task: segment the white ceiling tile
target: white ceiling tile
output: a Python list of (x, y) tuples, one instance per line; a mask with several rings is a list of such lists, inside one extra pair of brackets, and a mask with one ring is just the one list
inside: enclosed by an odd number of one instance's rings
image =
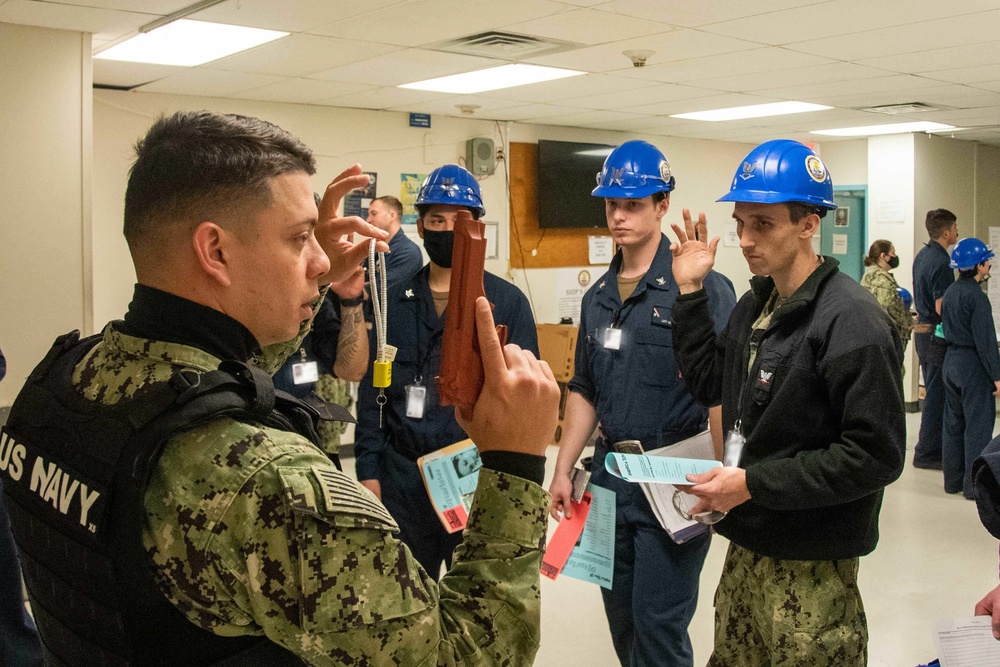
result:
[[(192, 4), (191, 0), (60, 0), (58, 4), (63, 5), (135, 12), (163, 16), (171, 14)], [(30, 4), (45, 4), (41, 2), (33, 2)], [(12, 3), (15, 0), (7, 0)]]
[(637, 106), (647, 108), (651, 105), (668, 103), (680, 100), (687, 100), (717, 95), (715, 91), (690, 86), (664, 83), (656, 84), (622, 94), (611, 95), (606, 92), (590, 96), (565, 99), (563, 103), (590, 109), (610, 109), (629, 110)]
[(1000, 79), (1000, 63), (964, 67), (955, 69), (940, 70), (923, 73), (921, 76), (934, 80), (962, 84), (976, 84), (980, 82), (994, 81)]
[(865, 93), (883, 94), (893, 90), (903, 90), (928, 87), (935, 82), (916, 76), (899, 74), (895, 75), (855, 80), (806, 85), (755, 91), (762, 95), (788, 96), (797, 95), (796, 99), (810, 102), (824, 104), (823, 100), (831, 96)]
[(550, 116), (532, 119), (528, 119), (529, 122), (545, 125), (556, 125), (574, 127), (582, 127), (591, 122), (600, 122), (633, 118), (636, 115), (621, 112), (609, 111), (591, 111), (562, 115)]
[(113, 86), (130, 88), (158, 80), (187, 70), (188, 68), (172, 66), (102, 60), (93, 61), (93, 81), (95, 85)]
[[(521, 101), (505, 100), (475, 95), (456, 95), (443, 98), (408, 103), (405, 108), (394, 109), (390, 108), (392, 110), (425, 113), (454, 115), (460, 117), (473, 118), (489, 112), (514, 107), (521, 106)], [(478, 107), (470, 114), (463, 113), (458, 107), (460, 105), (466, 106), (470, 105)]]
[(402, 50), (337, 67), (310, 75), (312, 78), (345, 81), (391, 86), (432, 78), (493, 67), (502, 63), (489, 59), (415, 48)]
[(397, 88), (393, 87), (383, 87), (358, 93), (344, 95), (332, 96), (328, 99), (320, 100), (315, 103), (324, 105), (372, 109), (381, 109), (398, 108), (444, 97), (441, 93)]
[(656, 22), (590, 9), (577, 9), (535, 19), (525, 22), (507, 24), (501, 28), (506, 31), (589, 45), (593, 45), (615, 41), (616, 36), (627, 35), (638, 37), (664, 32), (671, 27)]
[[(240, 0), (225, 2), (201, 11), (191, 17), (200, 20), (252, 27), (293, 32), (304, 32), (357, 15), (362, 15), (375, 9), (397, 4), (402, 4), (400, 0), (367, 0), (363, 3), (354, 3), (307, 0)], [(363, 33), (353, 37), (364, 37)]]
[(709, 32), (776, 45), (798, 42), (820, 35), (831, 37), (839, 35), (853, 35), (867, 31), (962, 15), (996, 8), (996, 3), (991, 0), (974, 0), (958, 2), (942, 2), (938, 0), (906, 0), (904, 8), (900, 2), (874, 2), (870, 0), (835, 0), (769, 13), (752, 15), (703, 27)]
[(420, 46), (493, 29), (506, 24), (531, 20), (568, 10), (567, 6), (550, 0), (466, 0), (450, 3), (445, 8), (440, 0), (414, 0), (401, 5), (379, 9), (361, 16), (350, 18), (313, 30), (317, 34), (348, 38), (365, 35), (377, 34), (380, 42), (405, 46)]
[(902, 26), (865, 31), (850, 35), (825, 38), (812, 38), (787, 45), (792, 49), (806, 53), (828, 57), (840, 60), (853, 61), (921, 51), (928, 45), (941, 48), (980, 43), (994, 42), (1000, 32), (1000, 10), (996, 10), (936, 20), (927, 20)]
[(399, 49), (395, 47), (369, 42), (362, 42), (303, 34), (292, 34), (273, 42), (212, 62), (212, 67), (218, 69), (298, 77), (328, 70), (334, 67), (390, 52)]
[(759, 104), (774, 102), (774, 98), (732, 93), (720, 94), (712, 94), (711, 90), (708, 95), (700, 97), (645, 105), (630, 105), (630, 111), (638, 113), (645, 113), (657, 115), (668, 115)]
[(643, 116), (633, 116), (629, 118), (591, 122), (585, 126), (589, 128), (615, 131), (656, 133), (678, 125), (678, 121), (674, 119), (645, 115)]
[(572, 6), (585, 7), (591, 7), (605, 3), (608, 0), (555, 0), (560, 3)]
[(677, 0), (617, 0), (600, 5), (601, 11), (608, 11), (684, 27), (695, 27), (743, 17), (769, 13), (799, 6), (820, 4), (828, 0), (758, 0), (754, 2), (732, 2)]
[(501, 110), (501, 114), (505, 120), (522, 121), (560, 115), (564, 115), (579, 112), (579, 109), (554, 105), (538, 104), (530, 104), (522, 106), (510, 107)]
[(706, 88), (736, 92), (749, 92), (788, 87), (872, 78), (886, 76), (886, 71), (861, 66), (850, 63), (839, 62), (824, 65), (778, 70), (767, 70), (745, 73), (739, 75), (697, 80), (697, 85)]
[(895, 54), (860, 60), (856, 64), (903, 73), (920, 73), (959, 68), (973, 65), (1000, 64), (1000, 41), (990, 43), (979, 43), (900, 54)]
[(526, 85), (484, 93), (485, 96), (516, 100), (524, 102), (543, 103), (566, 100), (591, 94), (598, 91), (609, 96), (626, 91), (635, 91), (655, 84), (655, 82), (637, 82), (631, 79), (603, 74), (587, 74), (563, 79)]
[(371, 91), (373, 87), (362, 84), (325, 81), (303, 78), (289, 78), (278, 82), (239, 92), (239, 98), (294, 103), (314, 103), (336, 97)]
[(920, 119), (949, 124), (960, 127), (991, 125), (1000, 125), (1000, 108), (996, 107), (987, 107), (989, 108), (945, 110), (925, 112), (920, 114)]
[[(639, 36), (584, 48), (532, 58), (526, 61), (538, 64), (597, 72), (617, 72), (642, 78), (643, 73), (653, 67), (684, 60), (746, 51), (760, 46), (749, 42), (692, 30), (669, 30), (649, 35)], [(654, 52), (647, 60), (645, 67), (635, 69), (630, 58), (624, 55), (625, 50), (650, 50)]]
[(158, 15), (88, 7), (24, 0), (8, 0), (0, 5), (0, 22), (10, 23), (65, 30), (94, 33), (102, 41), (111, 40), (135, 31), (140, 26), (157, 19)]
[(745, 74), (751, 75), (757, 72), (785, 70), (834, 63), (829, 59), (795, 52), (778, 47), (763, 47), (736, 53), (694, 58), (665, 64), (648, 65), (640, 70), (620, 73), (624, 76), (633, 76), (674, 83), (690, 82), (694, 85), (700, 85), (701, 80)]
[(226, 96), (282, 81), (284, 77), (274, 75), (252, 74), (199, 67), (186, 69), (143, 86), (139, 89), (145, 92), (210, 96)]

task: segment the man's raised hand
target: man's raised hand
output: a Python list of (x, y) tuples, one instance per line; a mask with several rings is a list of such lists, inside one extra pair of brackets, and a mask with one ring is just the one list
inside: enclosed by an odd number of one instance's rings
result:
[(682, 294), (698, 291), (702, 288), (702, 281), (715, 264), (716, 252), (720, 238), (715, 237), (708, 241), (707, 220), (705, 214), (700, 212), (697, 224), (692, 222), (690, 211), (685, 208), (682, 212), (684, 227), (683, 231), (675, 222), (670, 224), (677, 238), (669, 247), (673, 256), (672, 269), (675, 282)]

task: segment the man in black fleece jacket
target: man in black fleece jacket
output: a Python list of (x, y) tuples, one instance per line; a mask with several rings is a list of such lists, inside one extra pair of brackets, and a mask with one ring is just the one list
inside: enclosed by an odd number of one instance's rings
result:
[(875, 549), (883, 488), (900, 476), (905, 453), (905, 429), (901, 377), (902, 348), (884, 312), (866, 290), (838, 270), (836, 259), (815, 255), (810, 242), (827, 210), (834, 209), (832, 183), (823, 163), (809, 148), (797, 142), (780, 140), (764, 143), (746, 157), (723, 201), (733, 201), (741, 249), (754, 276), (750, 291), (741, 298), (721, 335), (713, 332), (702, 279), (713, 265), (719, 238), (709, 241), (704, 213), (695, 226), (684, 211), (685, 231), (673, 224), (679, 242), (672, 245), (674, 277), (681, 294), (674, 308), (674, 350), (686, 386), (698, 400), (709, 406), (721, 400), (728, 447), (742, 452), (738, 463), (689, 478), (700, 501), (691, 513), (718, 510), (729, 513), (715, 528), (732, 542), (716, 596), (716, 639), (710, 666), (791, 664), (853, 666), (867, 663), (867, 624), (857, 584), (858, 559)]

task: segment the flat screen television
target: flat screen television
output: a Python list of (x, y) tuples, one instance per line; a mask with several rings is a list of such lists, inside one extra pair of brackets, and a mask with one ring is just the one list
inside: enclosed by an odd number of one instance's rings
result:
[(538, 144), (538, 219), (540, 228), (597, 228), (606, 226), (604, 198), (593, 197), (590, 192), (596, 187), (596, 177), (614, 146), (601, 144), (540, 140)]

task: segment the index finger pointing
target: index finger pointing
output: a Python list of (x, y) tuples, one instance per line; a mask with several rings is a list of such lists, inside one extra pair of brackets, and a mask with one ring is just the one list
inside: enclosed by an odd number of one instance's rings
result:
[(480, 352), (482, 360), (485, 379), (488, 384), (492, 378), (497, 378), (501, 370), (506, 370), (506, 365), (488, 298), (480, 296), (476, 301), (476, 326)]

